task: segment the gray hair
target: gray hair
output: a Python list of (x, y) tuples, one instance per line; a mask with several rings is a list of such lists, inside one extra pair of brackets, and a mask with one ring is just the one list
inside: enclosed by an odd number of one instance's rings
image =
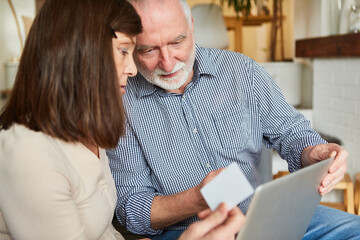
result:
[(179, 0), (180, 4), (181, 4), (186, 18), (190, 27), (191, 30), (192, 27), (192, 16), (190, 8), (186, 0)]
[[(185, 15), (186, 19), (187, 20), (191, 30), (192, 26), (192, 16), (190, 8), (186, 0), (178, 0), (182, 7)], [(126, 0), (130, 3), (138, 3), (145, 2), (148, 0)], [(167, 0), (159, 0), (162, 1), (169, 1)]]

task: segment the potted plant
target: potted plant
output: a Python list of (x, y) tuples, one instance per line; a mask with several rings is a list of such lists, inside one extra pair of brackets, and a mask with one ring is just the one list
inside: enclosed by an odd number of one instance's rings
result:
[(269, 0), (220, 0), (221, 5), (224, 6), (226, 3), (228, 7), (234, 9), (234, 10), (238, 17), (241, 13), (242, 14), (247, 17), (250, 13), (250, 12), (253, 5), (254, 3), (257, 9), (257, 14), (259, 15), (263, 14), (264, 15), (269, 15), (269, 9), (265, 6), (264, 2)]
[(251, 0), (220, 0), (222, 7), (226, 2), (229, 8), (233, 8), (237, 15), (238, 17), (240, 13), (242, 13), (246, 16), (248, 16), (250, 12), (252, 3)]

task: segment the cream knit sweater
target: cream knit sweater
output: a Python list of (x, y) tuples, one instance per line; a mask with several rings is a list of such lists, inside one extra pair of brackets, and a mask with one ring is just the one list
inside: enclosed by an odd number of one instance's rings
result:
[(67, 143), (39, 132), (32, 131), (21, 125), (15, 125), (8, 130), (0, 132), (0, 239), (26, 239), (43, 240), (57, 239), (61, 240), (72, 239), (123, 239), (121, 235), (114, 229), (111, 223), (116, 203), (116, 190), (108, 164), (108, 159), (104, 150), (100, 149), (100, 160), (82, 144)]

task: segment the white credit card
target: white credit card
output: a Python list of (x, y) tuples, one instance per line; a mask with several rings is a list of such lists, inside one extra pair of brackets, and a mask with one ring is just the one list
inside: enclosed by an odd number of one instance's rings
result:
[(202, 195), (206, 201), (210, 208), (213, 212), (223, 201), (227, 204), (229, 210), (233, 208), (252, 194), (255, 191), (239, 167), (236, 163), (231, 163), (227, 168), (220, 173), (212, 180), (208, 183), (200, 190)]

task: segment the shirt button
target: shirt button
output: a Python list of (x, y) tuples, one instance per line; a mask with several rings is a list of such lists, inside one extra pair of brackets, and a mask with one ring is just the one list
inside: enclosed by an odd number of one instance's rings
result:
[(197, 133), (198, 132), (196, 128), (194, 128), (193, 131), (193, 133)]
[(206, 167), (211, 167), (210, 163), (206, 163)]
[(182, 97), (183, 100), (186, 98), (184, 94)]

